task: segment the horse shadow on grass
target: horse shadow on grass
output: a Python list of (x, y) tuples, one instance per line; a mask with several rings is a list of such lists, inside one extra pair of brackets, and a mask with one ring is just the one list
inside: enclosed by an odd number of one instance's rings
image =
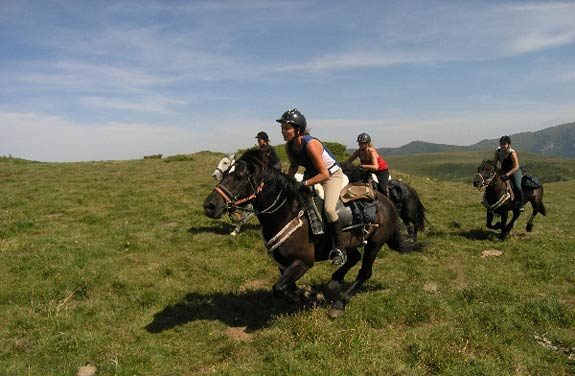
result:
[[(312, 286), (311, 290), (315, 292), (326, 296), (324, 301), (309, 302), (305, 304), (291, 304), (281, 299), (275, 298), (270, 290), (266, 289), (250, 290), (239, 293), (214, 293), (210, 294), (188, 293), (181, 302), (169, 305), (154, 315), (152, 322), (145, 326), (146, 331), (155, 334), (198, 320), (219, 321), (231, 327), (245, 327), (245, 332), (249, 333), (257, 331), (268, 326), (272, 319), (281, 315), (291, 315), (307, 310), (320, 307), (327, 307), (329, 301), (334, 297), (332, 292), (328, 288), (326, 284)], [(374, 283), (359, 291), (363, 292), (384, 289), (387, 288), (378, 283)]]
[(200, 320), (220, 321), (231, 327), (246, 327), (246, 332), (251, 332), (265, 327), (274, 316), (290, 311), (289, 307), (285, 304), (278, 304), (277, 299), (273, 299), (271, 292), (267, 290), (251, 290), (239, 294), (229, 293), (214, 293), (210, 294), (188, 293), (181, 302), (166, 307), (161, 311), (155, 314), (153, 320), (144, 328), (151, 333), (159, 333), (190, 322)]

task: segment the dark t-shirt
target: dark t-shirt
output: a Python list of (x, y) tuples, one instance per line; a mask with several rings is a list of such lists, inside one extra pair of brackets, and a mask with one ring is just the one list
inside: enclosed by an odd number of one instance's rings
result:
[(259, 148), (263, 151), (268, 155), (269, 161), (270, 166), (271, 166), (276, 169), (281, 170), (282, 165), (280, 160), (275, 150), (272, 146), (268, 145), (265, 145)]

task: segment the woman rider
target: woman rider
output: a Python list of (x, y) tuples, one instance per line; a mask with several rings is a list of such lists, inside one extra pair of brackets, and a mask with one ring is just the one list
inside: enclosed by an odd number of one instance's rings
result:
[(500, 146), (496, 150), (494, 159), (496, 164), (500, 163), (502, 172), (501, 179), (505, 181), (511, 178), (513, 184), (515, 189), (516, 195), (515, 205), (519, 210), (523, 211), (523, 202), (524, 198), (523, 191), (521, 186), (522, 174), (519, 163), (517, 153), (514, 149), (511, 148), (511, 140), (509, 136), (505, 135), (500, 138), (499, 142)]
[(389, 179), (389, 172), (387, 163), (379, 154), (375, 148), (371, 145), (371, 137), (366, 133), (360, 133), (357, 138), (357, 142), (359, 147), (348, 159), (345, 163), (350, 163), (354, 160), (359, 157), (360, 161), (360, 168), (374, 173), (378, 179), (379, 189), (384, 195), (388, 196), (387, 188)]
[(290, 161), (290, 165), (287, 175), (294, 176), (300, 166), (305, 168), (303, 184), (305, 187), (320, 183), (324, 190), (324, 208), (328, 222), (327, 226), (333, 242), (333, 249), (328, 256), (334, 265), (342, 265), (348, 260), (343, 247), (341, 226), (336, 210), (336, 206), (343, 183), (343, 172), (333, 156), (328, 149), (324, 147), (320, 141), (308, 134), (305, 116), (295, 108), (285, 112), (277, 122), (281, 124), (281, 131), (286, 144), (286, 153)]

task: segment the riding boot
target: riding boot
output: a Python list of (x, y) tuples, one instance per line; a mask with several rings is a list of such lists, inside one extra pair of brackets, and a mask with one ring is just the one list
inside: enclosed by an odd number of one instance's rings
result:
[(524, 211), (523, 205), (524, 199), (524, 194), (522, 189), (516, 189), (516, 195), (515, 206), (520, 212)]
[(338, 221), (331, 223), (327, 223), (328, 227), (332, 240), (332, 249), (329, 254), (329, 258), (334, 265), (343, 265), (347, 260), (347, 256), (345, 250), (343, 246), (342, 233), (341, 225), (338, 219)]

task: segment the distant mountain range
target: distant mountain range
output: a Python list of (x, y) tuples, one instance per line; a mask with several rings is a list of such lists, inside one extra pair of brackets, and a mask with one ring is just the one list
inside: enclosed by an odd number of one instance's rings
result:
[[(542, 129), (544, 130), (533, 132), (523, 132), (510, 135), (512, 142), (512, 146), (520, 152), (528, 152), (542, 154), (548, 156), (553, 156), (569, 158), (575, 158), (575, 122)], [(490, 149), (495, 149), (498, 145), (499, 138), (495, 139), (485, 139), (469, 146), (461, 146), (414, 141), (397, 148), (379, 148), (378, 151), (384, 156), (392, 156), (428, 153), (458, 151), (476, 151)]]

